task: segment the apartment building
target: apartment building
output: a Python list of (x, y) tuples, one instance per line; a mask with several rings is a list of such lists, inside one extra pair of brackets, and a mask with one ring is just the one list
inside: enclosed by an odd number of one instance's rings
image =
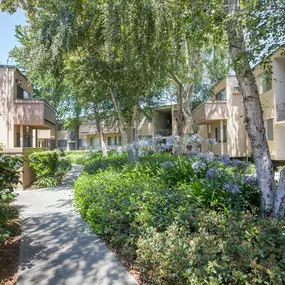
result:
[[(170, 136), (175, 130), (175, 124), (172, 124), (174, 112), (173, 110), (173, 106), (165, 106), (163, 107), (155, 108), (152, 120), (147, 118), (148, 117), (142, 115), (139, 126), (139, 139), (144, 140), (152, 138), (156, 135), (160, 135), (164, 137)], [(82, 121), (79, 127), (79, 149), (92, 150), (101, 150), (101, 143), (99, 134), (95, 120), (89, 120), (82, 118)], [(112, 125), (103, 123), (102, 129), (105, 144), (109, 150), (115, 150), (123, 146), (122, 136), (116, 121)], [(58, 129), (57, 133), (58, 143), (58, 147), (64, 150), (72, 150), (76, 149), (75, 144), (75, 137), (76, 139), (75, 131), (71, 129), (65, 130), (63, 126), (63, 121), (58, 121)], [(131, 126), (128, 130), (128, 142), (134, 142), (134, 130)]]
[[(242, 96), (238, 82), (235, 76), (228, 76), (216, 84), (213, 89), (214, 96), (208, 101), (204, 102), (193, 111), (193, 120), (200, 126), (199, 133), (203, 137), (202, 150), (207, 152), (209, 149), (207, 142), (207, 138), (215, 138), (218, 143), (211, 148), (215, 155), (228, 153), (232, 157), (248, 157), (250, 153), (250, 147), (248, 138), (245, 127), (245, 120)], [(258, 87), (262, 106), (267, 139), (272, 159), (278, 161), (285, 160), (285, 147), (284, 143), (285, 139), (285, 58), (282, 54), (282, 47), (272, 54), (272, 75), (268, 76), (263, 70), (259, 64), (253, 69)]]
[[(55, 111), (48, 103), (41, 99), (36, 99), (32, 97), (33, 89), (28, 80), (20, 71), (13, 66), (0, 65), (0, 141), (4, 146), (3, 152), (14, 154), (21, 154), (25, 156), (32, 152), (41, 150), (42, 145), (40, 144), (41, 140), (46, 140), (55, 141), (55, 125), (56, 127)], [(22, 182), (24, 187), (30, 184), (34, 180), (33, 173), (25, 161)]]

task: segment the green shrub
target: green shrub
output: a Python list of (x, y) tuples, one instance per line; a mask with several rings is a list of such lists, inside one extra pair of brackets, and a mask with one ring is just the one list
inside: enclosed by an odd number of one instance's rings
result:
[(119, 154), (113, 155), (107, 158), (103, 158), (103, 156), (97, 156), (97, 153), (96, 155), (92, 155), (88, 161), (85, 164), (84, 170), (90, 174), (94, 174), (100, 170), (105, 170), (109, 167), (113, 167), (115, 169), (121, 169), (124, 165), (128, 163), (128, 158), (126, 154)]
[(71, 168), (71, 164), (69, 160), (64, 156), (64, 153), (59, 150), (50, 151), (36, 152), (29, 155), (29, 165), (34, 169), (36, 176), (36, 180), (35, 185), (40, 188), (51, 187), (58, 185), (61, 181), (63, 177)]
[(284, 284), (285, 276), (285, 238), (284, 234), (285, 224), (278, 224), (271, 220), (262, 220), (251, 214), (233, 215), (226, 215), (222, 213), (193, 211), (188, 226), (182, 227), (176, 224), (171, 225), (165, 232), (159, 232), (153, 229), (149, 229), (148, 233), (138, 240), (138, 265), (140, 269), (142, 278), (149, 284), (252, 284)]
[(37, 180), (38, 179), (43, 177), (54, 176), (55, 173), (57, 169), (59, 158), (59, 153), (56, 151), (43, 151), (41, 152), (35, 152), (29, 155), (29, 165), (34, 169), (36, 176)]
[[(15, 194), (13, 193), (14, 189), (20, 181), (20, 177), (21, 175), (20, 170), (23, 166), (23, 161), (22, 157), (13, 155), (4, 154), (0, 153), (0, 243), (5, 239), (9, 237), (11, 233), (10, 228), (8, 225), (9, 221), (15, 217), (15, 211), (11, 205), (11, 203), (15, 198)], [(0, 152), (3, 146), (0, 143)]]

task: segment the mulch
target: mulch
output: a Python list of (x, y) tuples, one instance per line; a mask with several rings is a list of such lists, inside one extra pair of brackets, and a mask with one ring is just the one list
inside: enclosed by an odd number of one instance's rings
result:
[(13, 221), (12, 227), (14, 228), (13, 232), (14, 232), (13, 236), (8, 238), (2, 243), (0, 245), (0, 284), (8, 285), (12, 285), (16, 284), (17, 274), (19, 262), (20, 252), (20, 246), (21, 238), (20, 229), (20, 225), (17, 221)]

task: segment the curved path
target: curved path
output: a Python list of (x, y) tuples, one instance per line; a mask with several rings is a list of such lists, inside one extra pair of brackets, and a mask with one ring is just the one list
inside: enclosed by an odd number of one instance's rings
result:
[(74, 181), (80, 173), (82, 168), (78, 165), (73, 165), (71, 170), (65, 178), (63, 185), (53, 188), (34, 190), (20, 191), (16, 204), (21, 208), (22, 224), (22, 237), (20, 253), (20, 260), (17, 285), (109, 285), (113, 284), (118, 285), (124, 284), (129, 285), (133, 285), (137, 284), (134, 279), (100, 240), (97, 236), (89, 232), (88, 227), (81, 219), (78, 213), (76, 213), (72, 205), (73, 187)]

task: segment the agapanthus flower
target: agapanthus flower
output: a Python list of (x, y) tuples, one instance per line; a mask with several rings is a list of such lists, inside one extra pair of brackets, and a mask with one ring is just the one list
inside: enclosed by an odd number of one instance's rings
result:
[(194, 162), (193, 161), (192, 167), (195, 173), (198, 173), (206, 169), (206, 164), (203, 162), (198, 160)]
[(207, 141), (208, 144), (211, 145), (217, 144), (217, 142), (215, 138), (208, 138)]
[(207, 171), (206, 176), (209, 178), (214, 178), (219, 176), (220, 175), (220, 171), (219, 170), (214, 168), (211, 168)]
[(162, 163), (162, 167), (163, 169), (171, 167), (173, 167), (173, 163), (170, 161), (166, 161)]
[(248, 175), (244, 177), (243, 182), (248, 185), (254, 185), (258, 184), (258, 180), (256, 176), (257, 175), (252, 174), (254, 175)]
[(241, 189), (242, 187), (238, 185), (232, 183), (228, 183), (224, 185), (224, 187), (225, 191), (230, 192), (235, 194), (236, 193), (240, 193), (241, 191)]
[(197, 134), (194, 134), (190, 136), (188, 141), (190, 145), (196, 146), (200, 145), (202, 141), (202, 137)]

